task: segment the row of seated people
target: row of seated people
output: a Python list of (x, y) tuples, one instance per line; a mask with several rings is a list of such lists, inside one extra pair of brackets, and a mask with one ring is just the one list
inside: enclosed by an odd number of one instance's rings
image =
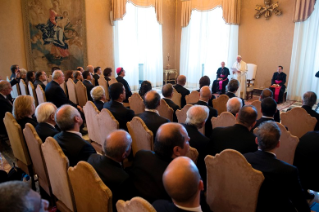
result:
[[(69, 159), (71, 166), (75, 166), (78, 161), (83, 160), (88, 161), (95, 169), (105, 184), (112, 190), (114, 203), (119, 199), (129, 199), (137, 195), (141, 196), (153, 203), (157, 211), (175, 211), (176, 207), (189, 210), (190, 206), (198, 208), (201, 204), (203, 211), (209, 211), (204, 202), (200, 202), (200, 191), (204, 189), (203, 181), (196, 180), (198, 187), (185, 187), (192, 190), (176, 190), (172, 193), (167, 184), (166, 180), (174, 182), (173, 185), (178, 181), (184, 186), (188, 185), (188, 181), (183, 177), (171, 179), (166, 177), (166, 172), (170, 172), (170, 167), (174, 166), (174, 158), (181, 156), (185, 156), (187, 152), (192, 139), (183, 126), (179, 124), (170, 123), (162, 125), (157, 132), (154, 146), (154, 152), (143, 150), (139, 151), (135, 156), (132, 167), (125, 170), (121, 167), (121, 162), (129, 155), (131, 147), (131, 140), (130, 135), (126, 132), (121, 130), (114, 132), (107, 137), (105, 142), (104, 149), (106, 156), (96, 155), (92, 146), (81, 138), (78, 131), (81, 124), (81, 117), (78, 111), (70, 105), (64, 105), (58, 109), (55, 115), (55, 120), (62, 131), (54, 136), (60, 145), (65, 154)], [(298, 180), (297, 169), (290, 165), (276, 159), (272, 152), (279, 144), (280, 131), (276, 124), (267, 122), (259, 127), (256, 142), (260, 151), (256, 151), (257, 147), (245, 156), (255, 169), (263, 171), (265, 180), (261, 188), (257, 207), (257, 211), (271, 211), (275, 210), (282, 211), (294, 211), (294, 206), (300, 211), (310, 211)], [(207, 108), (203, 106), (194, 106), (190, 108), (187, 119), (195, 121), (199, 117), (203, 118), (200, 124), (203, 126), (208, 114)], [(257, 113), (253, 107), (245, 106), (240, 111), (238, 116), (241, 121), (245, 117), (257, 117)], [(193, 198), (178, 201), (180, 195), (186, 195), (193, 190), (195, 197), (194, 205), (186, 204)], [(38, 113), (46, 104), (52, 107), (52, 103), (45, 103), (37, 108)], [(179, 161), (176, 165), (180, 166), (184, 161)], [(168, 202), (170, 199), (170, 195), (173, 199), (173, 203)], [(176, 192), (182, 192), (177, 196), (173, 195)], [(191, 164), (193, 172), (197, 169)], [(199, 143), (197, 136), (195, 142)], [(249, 124), (249, 119), (244, 121)], [(162, 184), (162, 176), (164, 172), (164, 176)], [(159, 201), (154, 200), (164, 199)]]

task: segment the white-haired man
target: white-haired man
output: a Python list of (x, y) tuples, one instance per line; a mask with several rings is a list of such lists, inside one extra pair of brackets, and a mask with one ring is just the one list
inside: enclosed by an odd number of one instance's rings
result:
[(86, 141), (82, 138), (82, 134), (80, 132), (80, 126), (82, 125), (83, 121), (80, 114), (78, 110), (73, 107), (69, 105), (62, 105), (57, 111), (55, 115), (55, 120), (59, 128), (60, 128), (61, 132), (55, 135), (54, 138), (59, 144), (65, 155), (68, 157), (70, 166), (74, 166), (80, 161), (87, 161), (90, 155), (96, 153), (95, 149), (94, 149), (90, 143)]
[(42, 142), (46, 142), (45, 141), (48, 136), (52, 137), (60, 131), (56, 129), (55, 124), (56, 126), (55, 117), (55, 113), (57, 109), (55, 105), (54, 104), (49, 102), (45, 102), (38, 105), (35, 111), (35, 113), (37, 120), (38, 124), (35, 128), (38, 134), (42, 141)]
[(90, 93), (91, 96), (95, 105), (100, 112), (103, 108), (103, 106), (106, 101), (106, 97), (104, 89), (102, 86), (97, 86), (93, 88)]
[(243, 105), (242, 104), (242, 99), (241, 99), (238, 97), (232, 97), (234, 98), (230, 98), (227, 102), (226, 107), (227, 107), (227, 111), (231, 113), (232, 113), (235, 117), (238, 112), (239, 112)]
[(248, 70), (247, 65), (242, 59), (243, 58), (239, 55), (238, 54), (237, 59), (234, 63), (232, 67), (233, 72), (234, 76), (239, 82), (240, 86), (238, 90), (237, 91), (236, 96), (240, 97), (244, 99), (245, 99), (246, 95), (246, 74)]
[(204, 159), (207, 156), (208, 152), (207, 150), (210, 140), (198, 130), (204, 127), (209, 115), (209, 110), (206, 106), (200, 105), (195, 105), (190, 108), (187, 112), (187, 117), (185, 123), (186, 124), (182, 124), (185, 128), (188, 133), (188, 135), (190, 138), (189, 142), (190, 146), (197, 149), (199, 154), (197, 163), (198, 167), (200, 173), (203, 178), (204, 182), (206, 182), (206, 169)]

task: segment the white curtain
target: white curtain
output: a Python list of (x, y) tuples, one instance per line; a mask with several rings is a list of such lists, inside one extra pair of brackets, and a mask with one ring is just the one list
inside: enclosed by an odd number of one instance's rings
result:
[(162, 26), (157, 21), (154, 7), (142, 8), (134, 6), (132, 3), (126, 3), (126, 13), (123, 20), (115, 21), (114, 34), (114, 47), (115, 67), (123, 67), (126, 72), (125, 78), (128, 82), (132, 90), (137, 90), (139, 87), (139, 67), (143, 67), (144, 70), (142, 78), (151, 82), (153, 87), (163, 85), (163, 71), (162, 36)]
[(290, 66), (289, 78), (287, 88), (288, 99), (294, 100), (301, 101), (304, 93), (308, 91), (312, 91), (319, 95), (319, 78), (315, 78), (315, 74), (319, 69), (319, 5), (316, 3), (314, 11), (310, 17), (306, 21), (302, 22), (296, 22), (295, 25), (293, 45), (291, 61)]
[(236, 59), (238, 52), (238, 25), (227, 25), (223, 19), (222, 8), (218, 7), (210, 11), (200, 12), (202, 11), (193, 11), (189, 25), (186, 27), (182, 28), (181, 48), (180, 65), (180, 74), (187, 76), (187, 87), (193, 88), (197, 88), (199, 80), (202, 76), (206, 75), (210, 77), (212, 83), (216, 78), (216, 72), (223, 60), (226, 64), (226, 67), (231, 68), (232, 64)]

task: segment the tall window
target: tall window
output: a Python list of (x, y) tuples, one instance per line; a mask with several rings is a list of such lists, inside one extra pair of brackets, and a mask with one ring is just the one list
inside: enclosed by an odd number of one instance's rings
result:
[(114, 45), (115, 67), (123, 67), (126, 71), (126, 79), (130, 85), (132, 90), (137, 90), (139, 86), (139, 82), (142, 80), (147, 80), (151, 82), (153, 87), (163, 85), (163, 71), (162, 36), (162, 26), (157, 21), (154, 7), (144, 8), (135, 7), (132, 3), (126, 3), (126, 13), (123, 19), (115, 22), (114, 37)]
[(189, 25), (182, 29), (181, 51), (180, 64), (180, 73), (187, 76), (187, 86), (195, 88), (198, 87), (198, 80), (204, 75), (209, 76), (213, 81), (216, 77), (216, 72), (223, 60), (226, 64), (226, 67), (230, 68), (235, 60), (238, 53), (238, 25), (227, 25), (223, 19), (222, 8), (218, 7), (210, 11), (203, 12), (199, 11), (192, 11), (191, 19)]
[(315, 77), (315, 73), (319, 70), (319, 17), (319, 7), (318, 3), (317, 3), (313, 12), (307, 20), (303, 22), (296, 22), (295, 24), (293, 46), (290, 67), (289, 78), (287, 86), (288, 95), (288, 99), (301, 101), (304, 93), (308, 91), (314, 91), (318, 96), (319, 92), (319, 79)]

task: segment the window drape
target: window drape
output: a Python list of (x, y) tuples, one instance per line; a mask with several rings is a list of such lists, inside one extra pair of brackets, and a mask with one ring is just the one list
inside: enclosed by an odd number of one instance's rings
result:
[(192, 12), (192, 11), (196, 10), (201, 11), (206, 11), (211, 10), (217, 7), (217, 6), (221, 6), (223, 9), (223, 17), (227, 24), (234, 24), (238, 25), (240, 22), (240, 18), (241, 0), (182, 0), (181, 22), (181, 26), (184, 27), (188, 26), (189, 23), (191, 18)]
[(112, 4), (113, 18), (114, 21), (118, 20), (122, 20), (124, 16), (126, 13), (126, 4), (129, 2), (137, 6), (144, 7), (148, 7), (153, 6), (155, 9), (155, 11), (158, 23), (161, 24), (163, 23), (162, 12), (162, 1), (164, 0), (112, 0)]
[[(128, 82), (132, 90), (137, 90), (139, 87), (139, 75), (142, 74), (142, 78), (151, 82), (153, 87), (156, 86), (161, 86), (163, 83), (163, 72), (162, 27), (157, 21), (156, 16), (152, 7), (144, 8), (137, 7), (130, 3), (128, 3), (126, 7), (126, 14), (122, 21), (115, 21), (114, 34), (114, 47), (115, 67), (122, 67), (126, 70), (126, 74), (125, 78)], [(142, 67), (142, 73), (140, 73)]]
[(294, 14), (293, 21), (296, 22), (300, 22), (304, 21), (308, 19), (312, 13), (314, 9), (314, 6), (316, 2), (316, 0), (295, 0), (294, 7)]
[(200, 12), (198, 11), (193, 11), (191, 21), (187, 27), (182, 28), (181, 48), (180, 65), (180, 74), (187, 76), (187, 86), (193, 88), (197, 88), (200, 77), (206, 75), (210, 77), (211, 82), (216, 79), (216, 72), (223, 60), (226, 64), (226, 67), (231, 68), (232, 64), (235, 60), (238, 53), (238, 25), (232, 25), (226, 24), (222, 17), (223, 12), (222, 8), (218, 7), (211, 11)]
[(312, 91), (319, 94), (319, 79), (315, 77), (315, 73), (319, 70), (319, 20), (319, 8), (317, 3), (314, 10), (314, 11), (310, 17), (304, 22), (299, 22), (295, 23), (295, 27), (294, 34), (292, 54), (290, 66), (290, 70), (288, 83), (287, 88), (288, 99), (294, 100), (301, 101), (304, 93), (308, 91)]

